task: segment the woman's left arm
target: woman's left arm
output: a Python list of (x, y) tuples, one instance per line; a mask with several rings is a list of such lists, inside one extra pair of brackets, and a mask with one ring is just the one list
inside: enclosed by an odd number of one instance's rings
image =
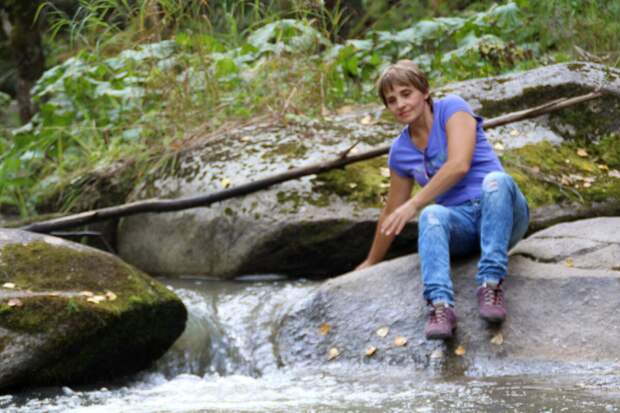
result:
[(470, 169), (476, 142), (476, 131), (477, 123), (473, 116), (465, 112), (455, 112), (446, 123), (446, 128), (448, 152), (447, 160), (430, 180), (417, 194), (387, 217), (380, 231), (386, 235), (394, 234), (398, 235), (407, 223), (414, 217), (427, 205), (434, 201), (434, 199), (447, 191), (464, 177)]

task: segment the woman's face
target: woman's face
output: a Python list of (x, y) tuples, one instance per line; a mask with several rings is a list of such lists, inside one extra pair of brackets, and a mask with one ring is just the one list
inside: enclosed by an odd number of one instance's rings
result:
[(385, 92), (387, 107), (400, 123), (407, 124), (411, 124), (423, 114), (426, 103), (429, 93), (424, 94), (413, 86), (407, 85), (396, 85), (390, 90)]

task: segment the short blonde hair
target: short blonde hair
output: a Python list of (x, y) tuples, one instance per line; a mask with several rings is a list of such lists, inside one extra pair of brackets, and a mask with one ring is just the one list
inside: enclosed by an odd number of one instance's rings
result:
[[(412, 86), (421, 92), (425, 94), (429, 92), (430, 88), (428, 80), (423, 71), (411, 60), (401, 60), (385, 68), (377, 82), (377, 91), (385, 106), (387, 106), (386, 96), (386, 92), (393, 89), (395, 85), (404, 86)], [(429, 95), (427, 101), (432, 107), (433, 104), (432, 99)]]

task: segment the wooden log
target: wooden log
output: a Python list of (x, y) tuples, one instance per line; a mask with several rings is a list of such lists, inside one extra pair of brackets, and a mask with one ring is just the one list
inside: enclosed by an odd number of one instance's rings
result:
[[(247, 183), (213, 193), (170, 200), (155, 199), (145, 200), (80, 213), (30, 224), (19, 229), (35, 232), (42, 233), (80, 226), (91, 223), (142, 213), (157, 213), (177, 211), (191, 208), (208, 206), (216, 202), (249, 194), (276, 184), (306, 176), (320, 173), (379, 156), (387, 154), (389, 150), (389, 145), (349, 156), (350, 149), (342, 153), (338, 158), (324, 162), (316, 163)], [(485, 130), (559, 110), (600, 97), (602, 92), (596, 91), (591, 93), (571, 98), (561, 98), (533, 108), (511, 113), (490, 119), (484, 123)]]

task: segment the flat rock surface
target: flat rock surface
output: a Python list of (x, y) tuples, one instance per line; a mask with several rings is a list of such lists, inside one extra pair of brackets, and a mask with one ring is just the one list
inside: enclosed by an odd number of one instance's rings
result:
[[(610, 262), (607, 249), (618, 243), (600, 243), (586, 254), (601, 253), (607, 260), (596, 268), (580, 267), (577, 253), (573, 263), (566, 264), (563, 253), (557, 256), (550, 244), (536, 244), (538, 255), (544, 258), (555, 257), (556, 262), (538, 262), (529, 252), (523, 256), (518, 252), (538, 237), (534, 236), (517, 245), (510, 259), (509, 273), (504, 284), (508, 317), (502, 326), (490, 326), (479, 318), (475, 293), (476, 258), (454, 262), (452, 272), (455, 286), (458, 323), (456, 338), (447, 342), (426, 340), (423, 333), (427, 307), (423, 299), (418, 255), (414, 254), (382, 263), (362, 271), (349, 273), (325, 282), (304, 301), (294, 304), (281, 321), (277, 336), (277, 346), (280, 350), (282, 363), (286, 365), (331, 363), (330, 358), (349, 363), (401, 364), (409, 363), (419, 367), (440, 366), (454, 372), (471, 371), (484, 372), (494, 368), (517, 372), (520, 367), (536, 365), (543, 370), (567, 364), (620, 366), (620, 274), (618, 261)], [(616, 240), (612, 234), (620, 225), (620, 217), (588, 220), (551, 227), (548, 233), (581, 240), (589, 246), (592, 241), (583, 228), (591, 228), (596, 240)], [(396, 345), (398, 336), (406, 338), (406, 346)], [(384, 337), (376, 333), (385, 326), (389, 329)], [(367, 356), (370, 347), (377, 349)]]

